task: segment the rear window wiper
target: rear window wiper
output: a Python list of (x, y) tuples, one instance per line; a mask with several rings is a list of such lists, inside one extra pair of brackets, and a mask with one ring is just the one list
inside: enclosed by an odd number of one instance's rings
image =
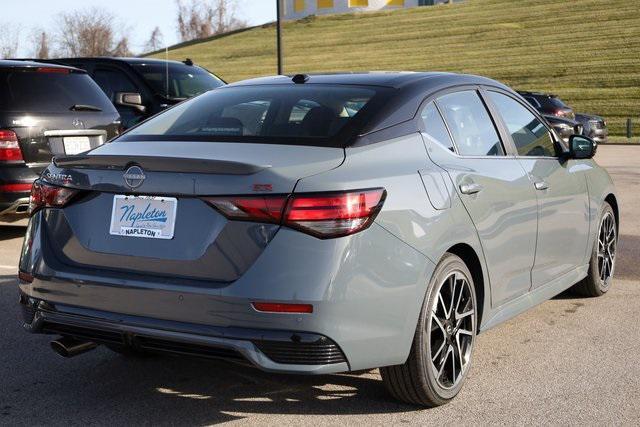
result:
[(103, 110), (100, 108), (92, 105), (84, 104), (73, 104), (69, 109), (73, 111), (91, 111), (100, 112)]

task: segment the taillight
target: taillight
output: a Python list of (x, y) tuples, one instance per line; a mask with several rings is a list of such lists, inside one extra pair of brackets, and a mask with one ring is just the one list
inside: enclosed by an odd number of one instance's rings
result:
[(78, 190), (50, 185), (40, 180), (36, 180), (33, 184), (29, 204), (29, 213), (32, 215), (39, 210), (45, 208), (61, 208), (68, 204), (71, 200), (78, 192)]
[(204, 199), (213, 206), (229, 219), (261, 222), (270, 223), (281, 223), (282, 215), (287, 200), (287, 196), (265, 196), (263, 197), (213, 197)]
[(17, 136), (15, 132), (10, 130), (0, 130), (0, 162), (6, 162), (23, 161), (23, 157), (22, 152), (20, 148)]
[(329, 193), (320, 193), (294, 194), (288, 197), (284, 196), (211, 197), (204, 199), (229, 219), (282, 224), (322, 239), (346, 236), (363, 230), (370, 226), (383, 205), (386, 194), (385, 189), (374, 189)]
[(365, 229), (372, 223), (383, 204), (386, 193), (384, 189), (374, 189), (370, 190), (353, 191), (327, 194), (294, 194), (287, 206), (283, 224), (320, 238), (340, 237), (356, 233)]

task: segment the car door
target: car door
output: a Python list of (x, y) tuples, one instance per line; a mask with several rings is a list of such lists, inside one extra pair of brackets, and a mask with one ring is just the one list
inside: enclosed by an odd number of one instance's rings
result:
[(528, 175), (537, 196), (538, 204), (538, 233), (535, 262), (532, 271), (532, 288), (540, 287), (576, 267), (585, 263), (589, 230), (588, 196), (584, 171), (589, 168), (581, 160), (560, 160), (560, 155), (563, 148), (540, 118), (532, 110), (510, 95), (489, 89), (488, 97), (499, 112), (516, 148), (518, 161), (523, 167)]
[(505, 148), (494, 123), (483, 101), (475, 88), (447, 93), (437, 97), (433, 104), (427, 104), (422, 112), (425, 127), (424, 136), (426, 141), (435, 139), (429, 134), (443, 116), (450, 135), (455, 143), (454, 152), (447, 148), (431, 150), (432, 160), (447, 171), (478, 232), (482, 246), (491, 283), (493, 306), (498, 306), (526, 293), (531, 287), (530, 272), (533, 265), (536, 240), (537, 208), (535, 192), (523, 168), (515, 158), (510, 147)]
[(134, 82), (121, 70), (117, 68), (101, 65), (97, 65), (93, 71), (92, 77), (107, 95), (120, 114), (123, 127), (126, 129), (136, 124), (144, 118), (144, 114), (134, 107), (124, 105), (120, 105), (115, 102), (117, 93), (140, 93), (140, 91)]

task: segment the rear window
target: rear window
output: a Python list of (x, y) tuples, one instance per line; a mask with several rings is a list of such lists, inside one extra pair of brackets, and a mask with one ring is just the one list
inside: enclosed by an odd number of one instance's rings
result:
[(212, 74), (199, 67), (180, 64), (170, 63), (160, 64), (154, 63), (152, 64), (132, 64), (133, 67), (152, 88), (156, 94), (169, 99), (186, 99), (216, 88), (224, 85), (224, 82)]
[(560, 99), (554, 96), (542, 96), (538, 98), (542, 106), (558, 108), (568, 108), (568, 106)]
[(371, 113), (372, 101), (380, 89), (368, 87), (309, 84), (305, 85), (273, 85), (228, 87), (213, 91), (179, 105), (134, 128), (121, 137), (127, 140), (179, 140), (222, 141), (340, 146), (347, 136), (358, 130), (365, 117)]
[(115, 108), (97, 85), (87, 74), (74, 72), (70, 73), (48, 72), (40, 72), (33, 70), (0, 71), (0, 107), (1, 111), (56, 113), (69, 111), (75, 105), (83, 105), (95, 107), (105, 112), (116, 112)]

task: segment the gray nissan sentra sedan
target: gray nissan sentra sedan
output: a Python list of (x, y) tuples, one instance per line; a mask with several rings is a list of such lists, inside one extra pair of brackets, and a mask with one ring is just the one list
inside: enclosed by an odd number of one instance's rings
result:
[(572, 287), (585, 296), (602, 296), (611, 286), (615, 263), (619, 210), (610, 176), (592, 160), (596, 145), (589, 138), (574, 135), (566, 145), (527, 102), (510, 88), (488, 78), (444, 73), (365, 73), (357, 74), (281, 76), (245, 81), (215, 90), (178, 105), (130, 130), (110, 143), (83, 154), (56, 158), (32, 188), (30, 221), (20, 262), (19, 285), (26, 330), (61, 336), (51, 346), (63, 356), (74, 356), (102, 344), (120, 353), (167, 352), (245, 361), (272, 372), (314, 374), (354, 371), (380, 367), (383, 380), (393, 397), (426, 407), (446, 403), (458, 393), (470, 367), (476, 335)]

